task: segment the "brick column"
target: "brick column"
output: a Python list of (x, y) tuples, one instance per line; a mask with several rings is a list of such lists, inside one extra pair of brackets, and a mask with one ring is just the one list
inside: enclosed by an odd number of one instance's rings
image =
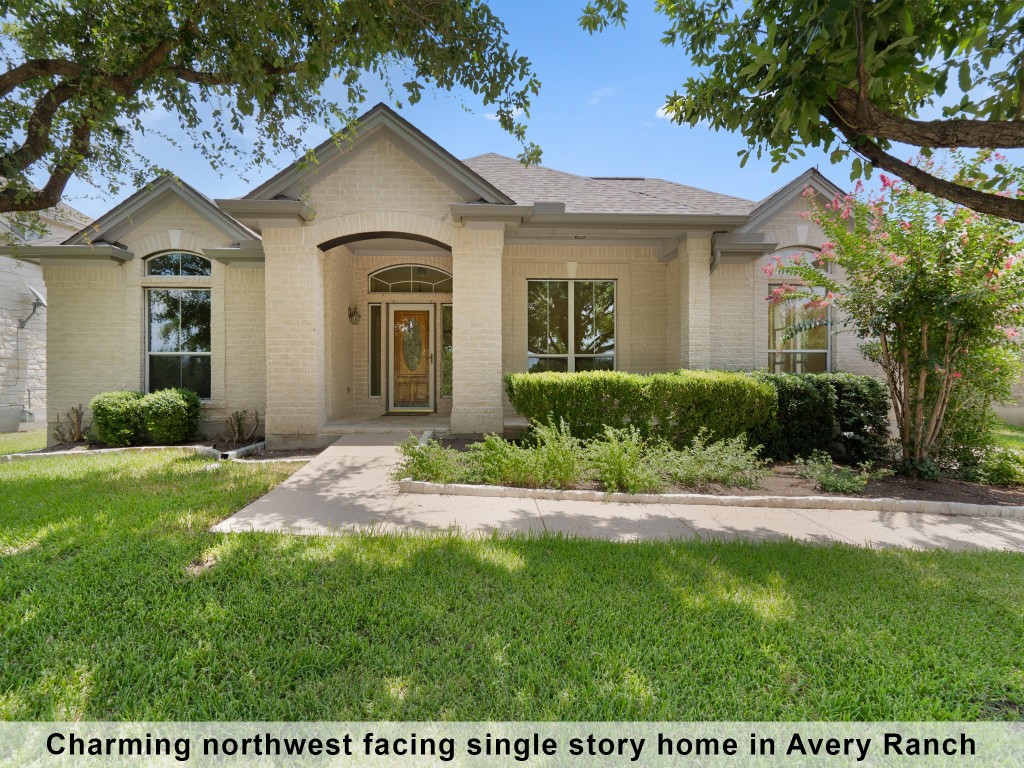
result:
[(711, 310), (710, 289), (711, 233), (696, 232), (689, 234), (680, 244), (677, 258), (678, 264), (680, 366), (693, 369), (709, 368), (711, 359)]
[(304, 244), (303, 231), (298, 228), (264, 228), (263, 243), (265, 256), (266, 406), (265, 424), (268, 448), (272, 449), (315, 445), (317, 429), (325, 423), (324, 298), (323, 255), (316, 247)]
[(502, 382), (502, 350), (501, 303), (502, 255), (504, 244), (504, 227), (500, 223), (456, 230), (453, 245), (453, 398), (450, 429), (456, 434), (478, 434), (503, 431)]

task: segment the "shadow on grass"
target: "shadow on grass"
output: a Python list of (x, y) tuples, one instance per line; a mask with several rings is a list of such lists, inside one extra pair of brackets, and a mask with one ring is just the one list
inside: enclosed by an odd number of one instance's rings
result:
[(283, 535), (206, 533), (206, 525), (264, 492), (289, 471), (266, 465), (205, 470), (202, 461), (167, 455), (88, 465), (59, 465), (4, 478), (0, 531), (8, 548), (37, 542), (0, 558), (0, 718), (117, 719), (791, 719), (924, 719), (1008, 717), (1024, 702), (1021, 663), (1024, 557), (999, 553), (919, 553), (777, 543), (658, 542), (627, 544), (550, 537), (465, 539), (449, 536), (363, 536), (304, 538)]

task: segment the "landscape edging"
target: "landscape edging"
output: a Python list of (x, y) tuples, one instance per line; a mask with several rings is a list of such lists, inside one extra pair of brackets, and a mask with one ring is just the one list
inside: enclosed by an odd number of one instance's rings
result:
[(19, 461), (43, 458), (73, 456), (88, 456), (108, 453), (131, 452), (136, 452), (177, 449), (211, 458), (222, 459), (222, 452), (208, 446), (190, 445), (181, 445), (179, 446), (137, 446), (81, 450), (53, 451), (41, 451), (0, 455), (0, 461)]
[(925, 513), (955, 516), (1024, 519), (1024, 506), (1005, 506), (903, 499), (826, 496), (789, 497), (785, 496), (724, 496), (705, 494), (644, 494), (610, 493), (593, 490), (568, 490), (520, 488), (516, 487), (433, 483), (404, 478), (399, 481), (400, 493), (509, 498), (527, 498), (564, 501), (568, 500), (606, 502), (786, 508), (791, 509), (816, 509)]

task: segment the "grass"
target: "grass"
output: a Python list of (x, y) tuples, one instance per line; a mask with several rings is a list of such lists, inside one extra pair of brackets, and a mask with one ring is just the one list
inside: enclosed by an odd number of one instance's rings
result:
[(0, 455), (27, 452), (37, 450), (46, 446), (46, 429), (19, 432), (7, 433), (0, 433)]
[(657, 542), (629, 544), (559, 538), (488, 538), (369, 536), (310, 538), (263, 534), (211, 534), (207, 526), (263, 493), (295, 466), (222, 464), (172, 451), (46, 459), (0, 467), (0, 719), (348, 720), (397, 719), (905, 720), (1019, 718), (1024, 707), (1024, 557), (1015, 554), (884, 551), (778, 543)]
[(994, 432), (995, 441), (999, 446), (1024, 452), (1024, 427), (1020, 426), (1015, 426), (1004, 423), (998, 428)]

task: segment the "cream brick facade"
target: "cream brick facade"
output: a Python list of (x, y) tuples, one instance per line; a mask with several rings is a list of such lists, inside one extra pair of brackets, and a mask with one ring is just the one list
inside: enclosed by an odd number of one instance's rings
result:
[(48, 291), (49, 326), (47, 335), (48, 383), (47, 420), (51, 430), (58, 417), (77, 404), (85, 405), (98, 392), (121, 389), (145, 391), (147, 374), (146, 345), (146, 288), (211, 288), (211, 399), (202, 406), (203, 432), (220, 436), (225, 416), (238, 409), (266, 411), (263, 268), (249, 269), (212, 262), (211, 278), (146, 277), (145, 260), (149, 256), (174, 249), (202, 254), (204, 248), (221, 247), (231, 244), (227, 236), (179, 200), (150, 213), (121, 240), (136, 257), (122, 264), (87, 266), (44, 266), (43, 275)]
[[(768, 363), (768, 277), (760, 268), (766, 261), (737, 250), (721, 261), (716, 255), (717, 220), (689, 225), (669, 236), (613, 226), (576, 235), (570, 230), (527, 226), (531, 206), (481, 201), (489, 189), (466, 189), (473, 179), (443, 170), (445, 161), (429, 148), (413, 151), (415, 136), (393, 142), (386, 131), (317, 167), (300, 186), (303, 203), (273, 190), (237, 208), (235, 225), (224, 225), (213, 202), (195, 197), (139, 207), (117, 231), (117, 241), (136, 256), (126, 263), (56, 260), (42, 270), (50, 301), (48, 422), (102, 390), (146, 388), (146, 287), (209, 285), (212, 292), (212, 393), (203, 410), (207, 432), (218, 432), (225, 416), (237, 409), (260, 409), (270, 448), (328, 445), (349, 421), (379, 417), (389, 412), (388, 361), (394, 353), (387, 314), (394, 304), (430, 306), (435, 318), (432, 336), (434, 411), (449, 416), (453, 434), (499, 431), (512, 412), (503, 396), (502, 375), (527, 368), (527, 290), (530, 279), (609, 280), (616, 283), (616, 368), (624, 371), (651, 372), (681, 368), (763, 369)], [(368, 277), (379, 268), (418, 263), (452, 274), (452, 293), (371, 293)], [(807, 207), (798, 197), (757, 220), (760, 234), (780, 248), (821, 246), (821, 234), (802, 216)], [(144, 276), (146, 256), (174, 249), (214, 255), (210, 278), (156, 278)], [(441, 311), (449, 303), (453, 309), (452, 397), (442, 395)], [(849, 334), (837, 333), (831, 350), (834, 369), (871, 372)], [(370, 318), (372, 305), (381, 307), (380, 394), (370, 394)], [(369, 247), (374, 238), (415, 240), (416, 248)], [(299, 186), (291, 177), (282, 176), (285, 191)]]

